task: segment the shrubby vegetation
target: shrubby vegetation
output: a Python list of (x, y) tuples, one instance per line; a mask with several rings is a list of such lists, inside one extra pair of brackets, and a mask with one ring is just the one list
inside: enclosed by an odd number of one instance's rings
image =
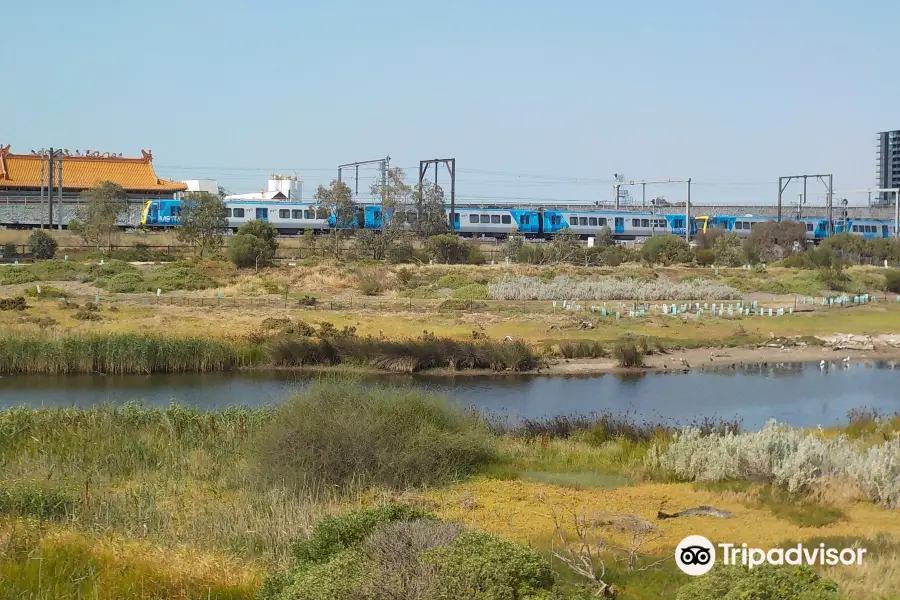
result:
[(659, 279), (648, 281), (630, 278), (604, 278), (591, 280), (579, 279), (572, 279), (566, 276), (557, 277), (548, 283), (536, 278), (507, 276), (500, 281), (488, 284), (488, 292), (491, 298), (498, 300), (642, 300), (650, 301), (661, 300), (693, 300), (697, 299), (724, 300), (741, 298), (737, 290), (721, 283), (705, 279), (695, 279), (683, 282), (674, 282), (664, 279)]
[(484, 533), (467, 531), (455, 524), (444, 523), (417, 509), (401, 505), (388, 505), (325, 519), (318, 524), (309, 539), (298, 543), (291, 568), (270, 578), (258, 595), (258, 600), (330, 600), (340, 598), (375, 600), (387, 598), (404, 599), (478, 598), (484, 600), (534, 600), (555, 597), (554, 579), (547, 560), (535, 551)]
[(321, 382), (292, 398), (277, 409), (273, 418), (260, 436), (255, 458), (259, 473), (270, 482), (291, 487), (313, 484), (345, 488), (375, 485), (401, 490), (411, 486), (433, 485), (457, 480), (477, 470), (493, 458), (493, 451), (487, 431), (477, 417), (463, 413), (448, 401), (418, 390), (357, 384), (337, 380), (330, 382)]
[(750, 569), (746, 567), (717, 564), (706, 576), (695, 578), (688, 584), (678, 589), (675, 600), (743, 600), (747, 599), (770, 600), (838, 600), (842, 598), (837, 592), (837, 586), (834, 582), (821, 578), (812, 568), (805, 566), (779, 566), (763, 565)]
[(656, 264), (669, 265), (677, 263), (689, 263), (693, 261), (694, 256), (687, 242), (681, 237), (673, 235), (661, 235), (649, 238), (643, 245), (641, 252), (641, 258), (645, 261), (651, 264)]
[(35, 229), (30, 235), (28, 239), (28, 245), (32, 256), (36, 259), (44, 260), (53, 258), (58, 247), (57, 241), (48, 233), (40, 229)]
[(648, 460), (653, 464), (673, 472), (678, 478), (691, 481), (717, 481), (740, 480), (766, 481), (792, 492), (807, 492), (832, 480), (854, 485), (871, 501), (894, 508), (900, 507), (900, 437), (896, 433), (886, 441), (865, 448), (843, 434), (830, 438), (781, 425), (771, 421), (761, 431), (709, 436), (694, 427), (686, 427), (664, 451), (651, 453)]
[(238, 268), (259, 267), (269, 266), (274, 258), (278, 245), (277, 239), (278, 233), (275, 227), (267, 222), (259, 220), (254, 220), (248, 222), (241, 227), (232, 239), (228, 247), (228, 254), (230, 259)]

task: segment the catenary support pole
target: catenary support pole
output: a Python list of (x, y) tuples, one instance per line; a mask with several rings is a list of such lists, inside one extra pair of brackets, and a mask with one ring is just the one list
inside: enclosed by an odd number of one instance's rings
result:
[(686, 184), (685, 223), (685, 239), (689, 244), (690, 240), (691, 227), (690, 224), (690, 211), (691, 189), (691, 178), (688, 178)]

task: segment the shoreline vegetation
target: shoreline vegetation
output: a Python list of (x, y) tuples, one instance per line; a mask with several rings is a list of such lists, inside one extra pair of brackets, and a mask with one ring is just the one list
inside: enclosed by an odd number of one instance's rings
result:
[[(818, 566), (795, 581), (799, 591), (831, 588), (833, 599), (889, 598), (900, 582), (895, 566), (900, 546), (899, 417), (862, 410), (851, 412), (844, 428), (800, 430), (772, 423), (760, 432), (742, 432), (739, 423), (709, 419), (668, 427), (609, 413), (510, 422), (455, 408), (446, 398), (411, 387), (375, 384), (329, 374), (280, 406), (202, 410), (178, 404), (153, 409), (135, 404), (86, 408), (15, 408), (0, 411), (0, 458), (5, 466), (0, 486), (0, 598), (160, 597), (276, 600), (463, 597), (584, 600), (592, 597), (697, 599), (695, 581), (678, 571), (671, 551), (687, 533), (766, 546), (795, 543), (840, 547), (854, 540), (870, 550), (864, 570)], [(702, 504), (730, 512), (734, 518), (691, 517), (659, 520), (658, 512), (672, 514)], [(582, 538), (599, 543), (590, 574), (572, 567), (585, 557)], [(782, 584), (794, 571), (774, 568), (753, 585)], [(740, 581), (749, 574), (736, 567), (720, 574)], [(411, 582), (420, 582), (419, 595), (409, 595)]]
[(836, 350), (817, 344), (775, 343), (759, 347), (667, 348), (657, 339), (624, 335), (610, 345), (588, 339), (537, 346), (520, 341), (479, 339), (466, 341), (435, 337), (427, 332), (417, 338), (393, 341), (358, 335), (351, 329), (337, 330), (328, 325), (317, 332), (301, 321), (301, 332), (295, 323), (278, 323), (289, 331), (228, 341), (195, 337), (172, 337), (123, 333), (70, 333), (6, 331), (0, 340), (0, 375), (146, 374), (205, 373), (258, 369), (368, 374), (392, 373), (467, 374), (511, 374), (528, 375), (585, 374), (637, 371), (645, 372), (680, 371), (758, 363), (792, 363), (825, 360), (900, 360), (900, 348), (888, 347), (869, 350)]

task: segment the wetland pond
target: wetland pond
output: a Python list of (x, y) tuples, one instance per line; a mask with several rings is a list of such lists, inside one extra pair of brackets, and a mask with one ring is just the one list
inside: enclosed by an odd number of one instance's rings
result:
[[(850, 409), (869, 408), (890, 414), (900, 411), (900, 365), (892, 362), (834, 362), (821, 369), (820, 363), (794, 363), (751, 365), (729, 369), (594, 375), (588, 376), (511, 375), (493, 376), (474, 375), (442, 376), (424, 374), (369, 376), (367, 380), (415, 385), (448, 396), (460, 404), (514, 420), (606, 411), (629, 414), (634, 420), (683, 425), (704, 418), (738, 419), (743, 429), (759, 429), (771, 418), (793, 426), (836, 425), (846, 423)], [(174, 401), (209, 409), (238, 405), (255, 406), (280, 402), (309, 383), (315, 376), (286, 371), (230, 373), (133, 376), (5, 376), (0, 379), (0, 409), (23, 405), (32, 407), (89, 406), (105, 403), (139, 402), (145, 405), (165, 406)]]

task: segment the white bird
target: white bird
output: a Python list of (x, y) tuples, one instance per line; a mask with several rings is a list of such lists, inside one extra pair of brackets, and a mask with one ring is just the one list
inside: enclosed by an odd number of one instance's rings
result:
[(843, 362), (847, 363), (848, 362), (851, 360), (850, 356), (848, 356), (843, 359)]
[(826, 366), (826, 363), (824, 359), (820, 361), (820, 369), (824, 370)]

